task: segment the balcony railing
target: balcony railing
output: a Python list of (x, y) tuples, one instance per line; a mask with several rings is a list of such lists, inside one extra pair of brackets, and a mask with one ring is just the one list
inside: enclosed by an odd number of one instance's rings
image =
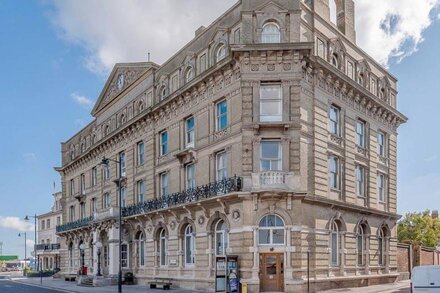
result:
[[(271, 171), (265, 171), (258, 173), (253, 173), (252, 175), (250, 185), (251, 183), (250, 189), (253, 191), (266, 191), (275, 190), (294, 191), (300, 189), (300, 176), (295, 176), (293, 172)], [(249, 190), (249, 185), (245, 184), (246, 190)]]
[(39, 251), (48, 251), (59, 250), (60, 248), (60, 244), (58, 243), (54, 244), (37, 244), (36, 246), (36, 250)]
[(226, 194), (233, 192), (242, 191), (242, 177), (234, 177), (215, 182), (192, 189), (190, 189), (164, 197), (144, 202), (124, 208), (122, 212), (124, 217), (128, 217), (174, 206), (198, 201)]
[(56, 227), (56, 232), (58, 233), (73, 230), (81, 228), (88, 226), (93, 219), (93, 217), (89, 217), (61, 225)]
[[(233, 192), (243, 191), (242, 178), (236, 176), (231, 178), (225, 179), (205, 185), (166, 196), (159, 199), (151, 200), (123, 208), (122, 213), (122, 217), (128, 217), (175, 206), (195, 202), (206, 199), (227, 194)], [(57, 226), (57, 233), (59, 233), (82, 228), (89, 226), (93, 221), (102, 221), (111, 218), (117, 217), (118, 213), (118, 208), (109, 208), (111, 209), (95, 213), (93, 216), (76, 221)]]

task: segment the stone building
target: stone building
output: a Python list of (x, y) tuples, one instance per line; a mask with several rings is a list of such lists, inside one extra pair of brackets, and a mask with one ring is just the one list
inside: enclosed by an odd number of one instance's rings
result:
[[(122, 270), (133, 272), (140, 284), (161, 276), (169, 276), (175, 286), (213, 291), (215, 287), (216, 256), (238, 255), (239, 276), (250, 292), (271, 291), (299, 292), (306, 290), (308, 265), (311, 290), (389, 282), (397, 279), (396, 242), (396, 171), (397, 127), (408, 120), (397, 109), (397, 79), (357, 46), (354, 24), (354, 4), (352, 0), (304, 0), (240, 0), (207, 28), (202, 27), (195, 32), (195, 38), (161, 66), (151, 62), (116, 64), (92, 112), (94, 120), (62, 145), (62, 166), (56, 169), (62, 174), (64, 224), (56, 229), (62, 240), (62, 273), (75, 273), (80, 265), (79, 244), (86, 243), (85, 262), (90, 274), (96, 274), (98, 262), (97, 242), (102, 244), (100, 259), (104, 276), (109, 279), (114, 278), (118, 270), (118, 195), (121, 194), (124, 221), (122, 229)], [(107, 169), (100, 164), (104, 156), (113, 160)]]
[(37, 216), (37, 233), (36, 254), (37, 262), (39, 263), (39, 267), (43, 270), (52, 270), (60, 268), (60, 237), (56, 235), (56, 227), (62, 225), (62, 212), (61, 208), (62, 192), (53, 193), (54, 202), (50, 212)]

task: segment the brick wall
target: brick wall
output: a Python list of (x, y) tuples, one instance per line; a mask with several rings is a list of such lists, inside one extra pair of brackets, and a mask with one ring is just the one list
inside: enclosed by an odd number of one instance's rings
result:
[(400, 275), (399, 279), (403, 280), (411, 278), (411, 272), (413, 267), (417, 266), (428, 265), (440, 265), (440, 251), (436, 250), (435, 248), (431, 248), (409, 244), (399, 243), (397, 247), (397, 269)]

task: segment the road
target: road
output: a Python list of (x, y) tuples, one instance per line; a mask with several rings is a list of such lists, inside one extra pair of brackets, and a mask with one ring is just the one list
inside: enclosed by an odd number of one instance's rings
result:
[(0, 292), (3, 293), (54, 293), (65, 292), (63, 291), (53, 290), (45, 288), (36, 287), (34, 286), (26, 285), (9, 280), (9, 276), (0, 276)]

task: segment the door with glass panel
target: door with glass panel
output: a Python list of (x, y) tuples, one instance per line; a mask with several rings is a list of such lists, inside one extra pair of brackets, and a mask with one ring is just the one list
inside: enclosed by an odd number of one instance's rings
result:
[(260, 292), (284, 292), (284, 255), (281, 253), (261, 253), (260, 256)]

